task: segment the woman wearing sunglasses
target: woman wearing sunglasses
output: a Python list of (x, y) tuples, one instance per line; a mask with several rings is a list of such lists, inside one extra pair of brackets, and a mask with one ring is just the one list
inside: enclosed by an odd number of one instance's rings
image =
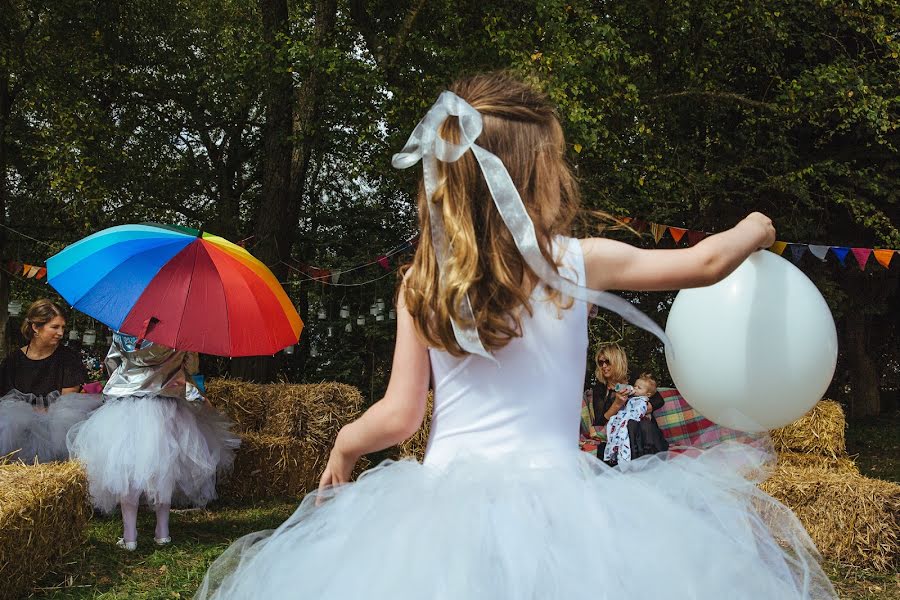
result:
[[(597, 382), (593, 387), (590, 395), (586, 397), (583, 409), (582, 435), (598, 441), (597, 454), (598, 458), (603, 458), (606, 442), (605, 425), (614, 415), (625, 406), (629, 397), (626, 391), (615, 392), (616, 385), (628, 386), (628, 364), (626, 352), (617, 344), (609, 343), (600, 346), (595, 355), (595, 375)], [(632, 459), (666, 450), (668, 445), (651, 413), (663, 406), (664, 400), (658, 392), (651, 395), (647, 416), (638, 423), (629, 422), (629, 434)]]

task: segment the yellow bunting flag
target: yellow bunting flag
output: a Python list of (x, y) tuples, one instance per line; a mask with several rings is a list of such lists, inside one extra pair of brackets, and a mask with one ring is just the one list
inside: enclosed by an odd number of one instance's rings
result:
[(665, 233), (666, 229), (665, 225), (654, 223), (650, 223), (650, 228), (655, 241), (657, 245)]
[(886, 249), (876, 249), (873, 253), (878, 263), (881, 264), (885, 269), (890, 268), (890, 263), (896, 250)]
[(777, 241), (768, 249), (771, 251), (779, 255), (781, 255), (784, 251), (787, 246), (787, 243), (782, 241)]
[(682, 238), (685, 234), (687, 230), (683, 228), (679, 228), (670, 226), (669, 231), (676, 243), (676, 244), (680, 242)]

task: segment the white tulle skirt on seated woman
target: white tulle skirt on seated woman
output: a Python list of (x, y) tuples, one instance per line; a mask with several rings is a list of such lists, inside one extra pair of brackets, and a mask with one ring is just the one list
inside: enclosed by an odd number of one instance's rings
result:
[(95, 394), (60, 394), (56, 391), (44, 397), (12, 390), (0, 399), (0, 457), (7, 456), (26, 463), (68, 460), (69, 456), (66, 441), (67, 431), (77, 423), (86, 419), (103, 401), (102, 396)]
[(72, 457), (82, 463), (87, 471), (92, 502), (100, 511), (111, 512), (123, 496), (141, 493), (149, 504), (172, 504), (173, 500), (200, 507), (216, 498), (215, 486), (217, 474), (230, 468), (240, 439), (229, 430), (231, 422), (212, 408), (182, 399), (151, 395), (140, 396), (111, 397), (87, 420), (73, 427), (68, 433), (68, 446)]
[(440, 468), (409, 461), (383, 464), (335, 492), (319, 508), (312, 493), (280, 528), (240, 538), (211, 566), (196, 599), (423, 599), (664, 599), (804, 599), (836, 597), (830, 583), (817, 563), (817, 553), (808, 535), (790, 510), (758, 489), (754, 483), (764, 475), (768, 453), (731, 443), (689, 456), (666, 454), (644, 457), (629, 464), (627, 473), (610, 467), (588, 454), (457, 459)]

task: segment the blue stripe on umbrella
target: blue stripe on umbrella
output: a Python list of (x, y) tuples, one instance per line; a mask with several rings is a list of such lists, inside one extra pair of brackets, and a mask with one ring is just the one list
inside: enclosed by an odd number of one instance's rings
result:
[(47, 260), (48, 278), (52, 279), (81, 261), (107, 246), (142, 238), (158, 240), (160, 244), (179, 239), (189, 242), (195, 237), (164, 228), (145, 225), (121, 225), (104, 230), (91, 235), (67, 247), (61, 252)]
[[(164, 264), (195, 239), (186, 236), (182, 238), (158, 238), (123, 240), (83, 256), (81, 261), (74, 263), (65, 271), (51, 274), (48, 266), (48, 280), (72, 306), (77, 306), (81, 299), (97, 284), (124, 266), (134, 257), (148, 252), (155, 254), (152, 262), (141, 261), (137, 262), (148, 270), (139, 273), (144, 288)], [(161, 260), (155, 269), (151, 267)]]

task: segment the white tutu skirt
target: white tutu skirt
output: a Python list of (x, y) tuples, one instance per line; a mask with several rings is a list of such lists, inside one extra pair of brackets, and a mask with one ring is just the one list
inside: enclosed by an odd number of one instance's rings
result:
[(66, 440), (67, 431), (76, 424), (86, 419), (103, 401), (102, 396), (94, 394), (81, 394), (77, 393), (61, 395), (54, 393), (44, 399), (49, 406), (45, 409), (36, 410), (32, 402), (36, 396), (13, 390), (0, 399), (0, 457), (12, 454), (11, 458), (27, 463), (38, 462), (63, 461), (69, 458)]
[(790, 510), (755, 487), (768, 454), (729, 443), (691, 456), (670, 454), (641, 457), (622, 469), (612, 469), (592, 456), (578, 453), (558, 461), (535, 458), (461, 459), (442, 469), (407, 461), (383, 464), (333, 493), (317, 508), (315, 493), (306, 497), (292, 516), (276, 530), (252, 534), (238, 540), (209, 568), (196, 599), (416, 599), (444, 600), (661, 599), (807, 599), (836, 598), (834, 590), (819, 565), (817, 552), (805, 530)]
[(216, 498), (215, 487), (217, 474), (230, 469), (240, 439), (229, 430), (232, 423), (212, 408), (185, 400), (156, 396), (130, 396), (126, 397), (107, 397), (105, 403), (86, 420), (72, 428), (67, 436), (70, 455), (82, 463), (87, 472), (90, 493), (94, 506), (104, 512), (111, 512), (123, 496), (142, 494), (150, 505), (180, 503), (201, 506)]

